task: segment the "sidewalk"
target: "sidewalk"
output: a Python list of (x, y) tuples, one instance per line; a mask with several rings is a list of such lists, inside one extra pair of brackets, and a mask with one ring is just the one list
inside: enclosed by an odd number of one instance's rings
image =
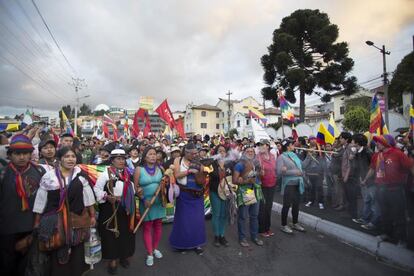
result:
[[(305, 207), (305, 203), (301, 203), (300, 210), (309, 214), (340, 225), (371, 235), (375, 236), (379, 235), (379, 232), (375, 230), (370, 231), (365, 229), (361, 227), (361, 225), (353, 222), (351, 217), (346, 210), (341, 211), (337, 211), (332, 208), (328, 204), (324, 204), (326, 209), (320, 210), (317, 203), (314, 204), (310, 207)], [(274, 201), (278, 203), (282, 204), (283, 200), (282, 196), (279, 192), (275, 192)], [(361, 198), (358, 201), (358, 206), (362, 205)]]

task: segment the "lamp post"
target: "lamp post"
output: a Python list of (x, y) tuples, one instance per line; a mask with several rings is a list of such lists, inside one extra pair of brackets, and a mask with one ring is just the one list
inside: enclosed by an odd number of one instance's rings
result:
[(385, 45), (382, 46), (382, 48), (378, 47), (371, 41), (366, 41), (366, 44), (373, 47), (377, 49), (382, 53), (383, 59), (383, 76), (384, 96), (384, 101), (385, 105), (384, 107), (385, 119), (385, 123), (389, 128), (388, 103), (389, 98), (388, 91), (388, 82), (386, 66), (386, 55), (390, 55), (390, 52), (385, 50)]

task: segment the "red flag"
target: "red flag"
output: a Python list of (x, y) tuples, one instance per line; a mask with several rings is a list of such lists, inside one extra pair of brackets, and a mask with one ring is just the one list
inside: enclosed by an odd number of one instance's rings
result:
[(170, 128), (171, 129), (175, 128), (175, 122), (171, 111), (167, 102), (167, 99), (165, 99), (159, 106), (155, 111), (159, 114), (160, 118), (164, 120), (168, 125)]
[(178, 133), (182, 138), (186, 138), (185, 132), (184, 130), (184, 126), (183, 119), (181, 118), (177, 120), (175, 126), (176, 124), (176, 129)]
[(138, 121), (139, 116), (138, 115), (138, 111), (137, 111), (134, 116), (132, 128), (132, 133), (135, 138), (137, 138), (139, 134), (140, 131)]
[(105, 138), (109, 138), (109, 130), (107, 125), (104, 121), (102, 125), (102, 130), (104, 134)]
[(118, 141), (119, 138), (118, 131), (116, 124), (112, 124), (113, 132), (113, 139), (114, 141)]
[(148, 135), (151, 131), (151, 126), (148, 114), (145, 121), (145, 126), (143, 136), (145, 137), (149, 136)]

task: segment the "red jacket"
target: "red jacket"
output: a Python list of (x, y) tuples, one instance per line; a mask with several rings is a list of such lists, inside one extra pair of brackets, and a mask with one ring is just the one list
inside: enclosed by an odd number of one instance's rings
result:
[(260, 163), (262, 170), (264, 170), (264, 175), (261, 176), (261, 180), (263, 188), (264, 187), (272, 187), (276, 186), (276, 160), (273, 154), (269, 153), (268, 152), (269, 159), (266, 159), (266, 154), (263, 154), (259, 153), (257, 157)]

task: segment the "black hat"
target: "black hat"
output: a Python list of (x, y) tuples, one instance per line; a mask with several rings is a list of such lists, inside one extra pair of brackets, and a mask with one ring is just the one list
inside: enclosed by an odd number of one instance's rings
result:
[(64, 132), (66, 133), (61, 134), (60, 138), (69, 137), (73, 138), (74, 136), (70, 133)]
[(47, 139), (41, 140), (38, 146), (38, 148), (39, 152), (40, 152), (42, 148), (46, 146), (47, 144), (51, 144), (52, 145), (56, 148), (57, 146), (56, 141), (55, 143), (54, 139), (49, 138)]

